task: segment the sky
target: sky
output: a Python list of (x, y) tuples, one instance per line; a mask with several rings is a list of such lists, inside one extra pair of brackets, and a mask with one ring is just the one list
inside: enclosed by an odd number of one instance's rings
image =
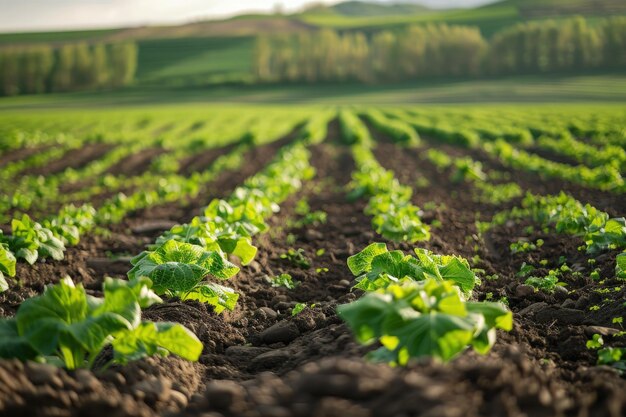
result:
[[(203, 19), (224, 17), (250, 11), (273, 11), (278, 3), (287, 12), (295, 11), (313, 2), (319, 3), (321, 1), (303, 0), (129, 0), (0, 0), (0, 32), (11, 32), (37, 30), (41, 31), (46, 30), (119, 27), (152, 24), (173, 24)], [(469, 7), (490, 2), (488, 0), (412, 0), (433, 7)], [(337, 3), (338, 1), (325, 0), (324, 3)]]

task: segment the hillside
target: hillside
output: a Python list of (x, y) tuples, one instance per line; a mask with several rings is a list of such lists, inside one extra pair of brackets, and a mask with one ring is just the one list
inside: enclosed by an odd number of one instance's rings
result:
[(74, 42), (82, 39), (89, 42), (102, 41), (160, 39), (202, 37), (223, 37), (254, 36), (258, 34), (291, 33), (325, 27), (371, 31), (397, 28), (412, 24), (445, 23), (478, 26), (485, 36), (489, 36), (504, 27), (523, 21), (548, 18), (561, 18), (574, 15), (597, 16), (626, 15), (626, 0), (505, 0), (472, 9), (434, 10), (405, 1), (401, 3), (387, 4), (363, 1), (348, 1), (329, 6), (317, 5), (291, 15), (280, 15), (262, 14), (237, 16), (229, 19), (200, 21), (171, 26), (149, 26), (100, 30), (18, 33), (0, 33), (0, 45)]
[(420, 14), (431, 10), (426, 7), (410, 3), (397, 3), (387, 4), (359, 1), (348, 1), (329, 6), (323, 5), (315, 5), (308, 8), (300, 14), (307, 15), (338, 15), (350, 17), (365, 17), (388, 16), (395, 16), (411, 14)]
[(473, 9), (434, 10), (410, 3), (386, 4), (357, 1), (349, 1), (330, 6), (316, 6), (292, 15), (244, 15), (222, 20), (202, 21), (173, 26), (150, 26), (104, 30), (0, 34), (0, 46), (45, 43), (57, 45), (67, 42), (84, 41), (88, 42), (132, 40), (136, 41), (139, 48), (139, 58), (136, 82), (139, 87), (212, 85), (224, 83), (245, 83), (250, 81), (255, 38), (259, 34), (294, 33), (328, 27), (343, 30), (360, 30), (371, 33), (383, 29), (399, 29), (411, 24), (423, 24), (442, 23), (476, 26), (480, 28), (484, 36), (488, 37), (503, 28), (520, 22), (548, 18), (563, 18), (578, 14), (590, 16), (626, 15), (626, 0), (506, 0)]
[(505, 7), (515, 8), (521, 17), (526, 18), (541, 18), (570, 15), (597, 16), (606, 16), (614, 14), (622, 14), (626, 13), (626, 2), (622, 0), (505, 0), (497, 3), (484, 6), (478, 9), (489, 9)]
[(299, 16), (302, 21), (317, 27), (330, 27), (338, 29), (356, 29), (368, 31), (397, 28), (412, 24), (444, 23), (477, 26), (481, 29), (484, 35), (489, 36), (507, 26), (521, 22), (530, 20), (550, 18), (563, 18), (576, 15), (605, 17), (615, 15), (626, 15), (626, 1), (622, 0), (505, 0), (472, 9), (440, 10), (436, 11), (393, 14), (380, 14), (367, 16), (354, 14), (350, 15), (335, 13), (316, 14), (304, 13)]

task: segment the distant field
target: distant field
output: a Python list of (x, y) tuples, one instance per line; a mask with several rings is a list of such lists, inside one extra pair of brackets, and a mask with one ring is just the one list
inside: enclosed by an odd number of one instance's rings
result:
[(66, 42), (97, 39), (113, 34), (121, 30), (122, 29), (101, 29), (99, 30), (62, 31), (60, 32), (39, 32), (17, 33), (0, 33), (0, 44), (29, 43)]
[(139, 48), (137, 85), (179, 86), (184, 85), (215, 84), (214, 83), (244, 80), (250, 76), (254, 43), (254, 39), (250, 37), (221, 38), (180, 38), (139, 41)]
[(201, 88), (163, 88), (157, 90), (149, 86), (145, 87), (138, 86), (121, 91), (92, 93), (55, 94), (36, 96), (19, 96), (0, 99), (0, 110), (15, 108), (104, 107), (183, 103), (248, 103), (349, 104), (389, 104), (434, 103), (442, 104), (503, 103), (525, 102), (530, 103), (626, 103), (626, 75), (605, 75), (566, 77), (516, 77), (488, 80), (460, 81), (440, 81), (378, 86), (366, 86), (358, 84), (318, 85), (217, 86)]
[(512, 6), (495, 6), (490, 8), (466, 10), (431, 12), (420, 14), (393, 16), (380, 16), (374, 17), (368, 16), (358, 17), (338, 15), (304, 14), (299, 17), (308, 24), (324, 27), (351, 29), (376, 30), (386, 28), (402, 27), (411, 24), (445, 23), (478, 26), (485, 35), (489, 36), (504, 27), (517, 23), (522, 20), (517, 8)]
[(305, 13), (297, 16), (308, 24), (323, 27), (329, 27), (339, 29), (347, 29), (376, 30), (397, 28), (412, 24), (442, 23), (475, 26), (479, 27), (484, 35), (488, 37), (508, 26), (529, 20), (556, 19), (566, 18), (575, 15), (583, 15), (588, 18), (626, 14), (626, 3), (620, 0), (600, 0), (595, 2), (588, 0), (509, 0), (503, 2), (473, 9), (461, 10), (427, 11), (419, 13), (395, 15), (361, 16), (342, 15), (338, 13)]
[[(323, 6), (301, 13), (290, 15), (244, 15), (224, 20), (195, 22), (177, 26), (149, 26), (137, 28), (0, 34), (0, 47), (13, 44), (19, 45), (41, 43), (85, 42), (135, 40), (139, 47), (138, 65), (135, 88), (212, 88), (217, 84), (245, 84), (251, 81), (255, 36), (262, 33), (293, 33), (320, 28), (333, 28), (339, 30), (360, 30), (370, 33), (383, 29), (397, 29), (413, 24), (442, 23), (477, 26), (487, 38), (503, 28), (519, 22), (549, 18), (560, 19), (580, 12), (592, 25), (600, 16), (626, 14), (626, 0), (506, 0), (488, 6), (471, 9), (437, 11), (411, 6), (385, 6), (354, 1), (328, 7)], [(610, 100), (623, 97), (618, 84), (615, 89), (601, 81), (608, 88), (595, 91), (596, 85), (587, 88), (586, 80), (603, 80), (603, 77), (578, 77), (556, 86), (557, 95), (553, 98), (543, 96), (544, 83), (540, 79), (530, 77), (529, 88), (522, 92), (516, 84), (509, 85), (507, 81), (454, 82), (448, 85), (446, 81), (429, 82), (391, 87), (323, 86), (314, 89), (306, 87), (252, 88), (222, 87), (218, 93), (236, 101), (241, 97), (266, 97), (270, 100), (308, 101), (317, 97), (345, 97), (348, 102), (355, 96), (364, 99), (409, 102), (428, 102), (501, 100), (508, 101), (515, 99), (535, 101), (555, 100), (597, 100), (606, 97)], [(193, 96), (204, 96), (208, 90), (192, 91)], [(177, 96), (179, 92), (174, 90), (164, 94)], [(140, 97), (154, 94), (139, 91)], [(125, 98), (127, 93), (121, 92), (120, 96)]]

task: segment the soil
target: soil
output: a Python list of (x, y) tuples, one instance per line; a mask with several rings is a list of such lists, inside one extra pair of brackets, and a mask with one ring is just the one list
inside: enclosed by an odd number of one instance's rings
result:
[(44, 146), (26, 147), (12, 150), (8, 150), (4, 152), (0, 155), (0, 168), (10, 163), (26, 159), (30, 157), (39, 153), (44, 152), (48, 150), (53, 146), (49, 145), (46, 145)]
[(85, 166), (91, 162), (98, 159), (109, 151), (113, 149), (113, 145), (102, 143), (96, 143), (92, 144), (89, 144), (77, 149), (70, 150), (58, 159), (51, 161), (44, 166), (32, 169), (27, 168), (19, 174), (23, 175), (52, 175), (63, 171), (68, 168), (79, 169)]
[(167, 151), (161, 148), (147, 148), (149, 149), (144, 149), (134, 154), (127, 156), (109, 168), (106, 172), (106, 174), (116, 175), (133, 176), (140, 175), (147, 171), (153, 159)]
[(526, 150), (529, 152), (536, 154), (548, 160), (568, 165), (575, 166), (582, 165), (577, 160), (569, 156), (565, 155), (561, 155), (551, 150), (538, 147), (532, 147)]
[[(67, 416), (316, 416), (620, 416), (626, 413), (625, 381), (611, 368), (595, 366), (596, 354), (584, 346), (593, 333), (604, 332), (607, 345), (624, 345), (626, 337), (608, 336), (621, 328), (611, 320), (625, 315), (623, 283), (613, 281), (616, 250), (592, 256), (578, 250), (580, 239), (556, 234), (524, 233), (527, 223), (507, 224), (479, 237), (475, 224), (520, 201), (495, 206), (476, 203), (472, 184), (451, 184), (448, 172), (440, 172), (421, 156), (430, 145), (455, 155), (468, 154), (484, 163), (485, 168), (507, 172), (524, 188), (538, 193), (564, 189), (599, 207), (624, 215), (623, 202), (605, 193), (504, 168), (481, 153), (429, 143), (418, 149), (401, 149), (374, 130), (380, 143), (375, 153), (382, 165), (395, 171), (401, 182), (414, 186), (421, 177), (429, 182), (414, 191), (414, 203), (425, 208), (423, 219), (430, 223), (438, 220), (442, 226), (432, 225), (432, 240), (414, 245), (386, 243), (407, 252), (415, 246), (464, 256), (486, 272), (474, 297), (479, 300), (505, 298), (514, 313), (514, 331), (499, 333), (496, 345), (486, 357), (467, 351), (447, 365), (425, 360), (401, 369), (367, 362), (362, 356), (373, 347), (359, 346), (335, 312), (336, 306), (357, 299), (361, 292), (351, 290), (354, 280), (345, 263), (348, 257), (374, 241), (386, 241), (374, 233), (369, 218), (362, 213), (367, 201), (347, 201), (345, 188), (354, 166), (349, 148), (339, 145), (337, 123), (331, 123), (326, 143), (312, 147), (312, 161), (318, 176), (280, 206), (282, 210), (270, 219), (270, 232), (255, 239), (259, 256), (227, 283), (241, 294), (236, 310), (218, 315), (202, 303), (169, 299), (144, 311), (144, 319), (180, 322), (191, 329), (205, 343), (201, 359), (194, 364), (172, 357), (147, 359), (101, 371), (66, 371), (43, 365), (0, 360), (0, 415)], [(0, 296), (0, 315), (12, 316), (23, 299), (40, 293), (45, 285), (67, 273), (97, 295), (104, 275), (124, 276), (129, 267), (127, 257), (138, 253), (171, 223), (189, 220), (213, 197), (226, 196), (246, 178), (266, 166), (279, 148), (294, 139), (294, 133), (277, 142), (260, 147), (246, 156), (247, 163), (240, 171), (221, 174), (192, 202), (165, 205), (133, 213), (107, 237), (91, 236), (67, 252), (65, 261), (18, 267), (19, 284)], [(562, 255), (572, 270), (561, 277), (568, 287), (550, 294), (529, 289), (516, 274), (524, 262), (537, 266), (536, 275), (556, 267)], [(325, 210), (328, 222), (295, 228), (295, 204), (304, 197), (313, 210)], [(512, 255), (508, 246), (521, 238), (546, 241), (538, 250)], [(299, 284), (294, 290), (271, 286), (266, 277), (288, 272)], [(312, 267), (306, 269), (280, 257), (291, 248), (302, 248)], [(290, 314), (297, 302), (309, 306), (296, 316)], [(588, 276), (598, 267), (602, 282), (593, 281)]]
[(224, 147), (207, 149), (197, 154), (184, 159), (180, 164), (181, 168), (179, 172), (183, 175), (190, 176), (195, 172), (202, 171), (215, 162), (218, 158), (231, 152), (238, 144), (233, 144)]

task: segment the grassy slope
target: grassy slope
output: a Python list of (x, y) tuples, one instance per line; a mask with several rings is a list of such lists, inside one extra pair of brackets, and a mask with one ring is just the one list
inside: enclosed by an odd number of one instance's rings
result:
[(87, 41), (99, 39), (106, 36), (111, 35), (121, 30), (119, 29), (100, 29), (96, 30), (61, 31), (55, 32), (35, 32), (13, 33), (0, 33), (0, 45), (5, 44), (38, 43), (61, 42)]
[(251, 69), (251, 56), (253, 52), (254, 39), (249, 37), (240, 37), (236, 38), (182, 38), (139, 41), (139, 62), (137, 80), (139, 85), (153, 85), (164, 86), (212, 84), (227, 81), (239, 81), (244, 80), (249, 76)]
[(346, 1), (333, 5), (315, 5), (305, 10), (304, 14), (318, 14), (353, 16), (370, 16), (393, 15), (414, 14), (427, 12), (429, 9), (423, 6), (407, 3), (381, 4), (362, 1)]
[[(401, 27), (411, 23), (431, 23), (442, 22), (480, 26), (486, 35), (524, 19), (520, 11), (535, 7), (549, 7), (576, 6), (591, 0), (508, 0), (483, 7), (469, 10), (433, 11), (416, 7), (414, 13), (398, 14), (399, 8), (407, 12), (412, 6), (387, 7), (385, 14), (379, 9), (383, 6), (351, 2), (332, 7), (324, 7), (297, 15), (269, 20), (263, 15), (247, 15), (225, 21), (200, 23), (175, 27), (105, 30), (44, 33), (0, 34), (0, 45), (8, 43), (55, 42), (83, 40), (138, 38), (140, 48), (137, 81), (137, 86), (188, 86), (217, 84), (223, 82), (244, 82), (250, 79), (250, 72), (254, 43), (253, 36), (225, 36), (229, 33), (250, 26), (258, 25), (268, 30), (281, 22), (295, 22), (299, 19), (308, 24), (319, 26), (371, 30)], [(207, 37), (216, 24), (225, 32), (219, 36)], [(625, 0), (599, 0), (608, 4), (619, 4)], [(297, 28), (297, 24), (288, 25)]]
[(450, 81), (426, 82), (385, 86), (365, 86), (353, 84), (310, 86), (220, 86), (206, 88), (163, 88), (158, 90), (151, 88), (135, 88), (124, 91), (93, 93), (56, 94), (35, 96), (20, 96), (0, 99), (0, 110), (73, 107), (111, 107), (124, 106), (167, 105), (175, 103), (238, 103), (279, 104), (283, 103), (336, 105), (377, 104), (439, 103), (444, 104), (458, 103), (472, 105), (478, 103), (514, 103), (518, 102), (539, 103), (614, 103), (621, 106), (626, 100), (626, 75), (598, 75), (575, 77), (517, 77), (491, 80), (471, 81)]
[(503, 27), (519, 22), (521, 18), (516, 7), (502, 5), (492, 7), (467, 10), (442, 11), (414, 14), (378, 16), (374, 17), (357, 17), (340, 15), (306, 14), (299, 16), (304, 22), (321, 27), (328, 27), (340, 29), (354, 29), (369, 30), (392, 29), (401, 27), (411, 24), (443, 23), (469, 25), (478, 26), (488, 36)]
[[(252, 37), (243, 38), (185, 38), (165, 40), (153, 40), (141, 41), (138, 80), (138, 85), (197, 85), (216, 84), (223, 81), (247, 81), (249, 77), (254, 44)], [(527, 8), (552, 6), (557, 8), (564, 4), (571, 6), (589, 0), (523, 0), (508, 0), (479, 8), (466, 10), (434, 11), (416, 7), (414, 14), (393, 14), (394, 7), (386, 9), (391, 14), (379, 13), (375, 16), (367, 15), (385, 6), (364, 4), (359, 2), (348, 2), (332, 7), (322, 7), (294, 17), (315, 25), (342, 28), (364, 28), (368, 30), (398, 27), (411, 23), (425, 23), (446, 22), (452, 24), (477, 25), (487, 36), (505, 27), (524, 20), (519, 7)], [(263, 16), (246, 16), (247, 19), (261, 19)], [(622, 0), (600, 0), (604, 2), (613, 2)]]
[(626, 14), (626, 3), (621, 0), (507, 0), (474, 9), (460, 10), (453, 10), (407, 14), (368, 16), (353, 16), (336, 13), (305, 13), (298, 16), (305, 22), (316, 26), (343, 29), (359, 29), (368, 31), (397, 28), (411, 24), (443, 23), (465, 25), (478, 26), (485, 35), (489, 36), (505, 27), (524, 21), (549, 18), (559, 19), (569, 17), (576, 14), (583, 14), (589, 16), (604, 16), (618, 14)]

